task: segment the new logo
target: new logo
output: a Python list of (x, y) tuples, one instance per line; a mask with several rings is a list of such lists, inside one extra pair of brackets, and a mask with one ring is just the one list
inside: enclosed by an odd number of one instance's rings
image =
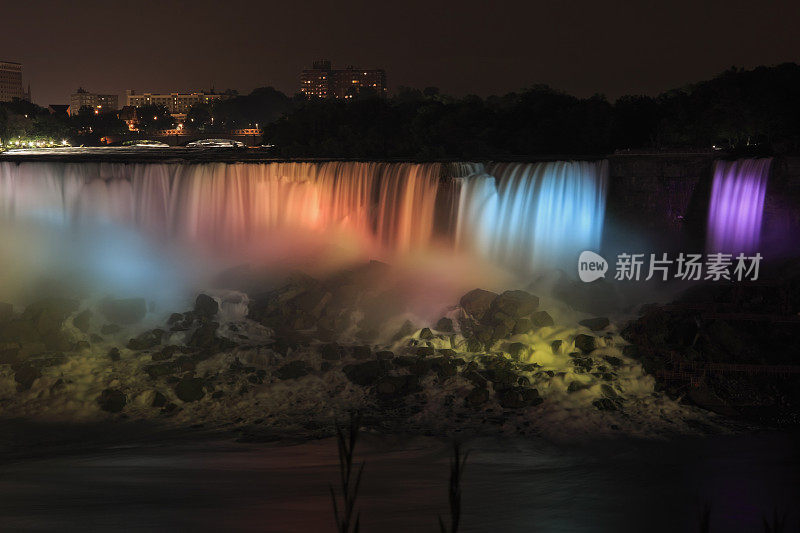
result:
[(578, 275), (583, 282), (591, 282), (603, 277), (608, 270), (608, 263), (603, 257), (598, 254), (591, 251), (583, 251), (580, 255), (578, 261)]

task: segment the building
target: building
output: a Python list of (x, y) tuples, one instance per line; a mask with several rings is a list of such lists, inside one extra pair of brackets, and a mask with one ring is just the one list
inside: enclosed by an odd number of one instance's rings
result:
[(70, 106), (69, 111), (71, 115), (77, 115), (81, 108), (88, 107), (92, 109), (97, 113), (114, 111), (118, 109), (118, 95), (114, 94), (102, 94), (92, 93), (87, 91), (81, 87), (74, 93), (70, 96)]
[(164, 94), (144, 93), (137, 93), (132, 90), (126, 91), (126, 106), (139, 107), (152, 105), (165, 106), (173, 116), (179, 115), (184, 117), (193, 106), (199, 104), (209, 104), (215, 101), (229, 97), (229, 94), (206, 93), (202, 92), (184, 93), (180, 93), (176, 92)]
[(322, 98), (334, 98), (349, 99), (365, 90), (373, 91), (380, 96), (385, 96), (387, 92), (386, 75), (384, 69), (363, 69), (350, 66), (343, 69), (333, 69), (329, 60), (320, 60), (313, 63), (312, 68), (303, 70), (300, 75), (300, 92), (309, 97)]
[(23, 87), (22, 78), (22, 64), (16, 62), (0, 61), (0, 102), (9, 102), (16, 98), (30, 101), (30, 89), (26, 92)]

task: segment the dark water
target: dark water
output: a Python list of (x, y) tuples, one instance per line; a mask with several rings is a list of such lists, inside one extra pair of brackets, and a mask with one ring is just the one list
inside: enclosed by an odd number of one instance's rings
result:
[[(626, 441), (554, 446), (517, 439), (478, 439), (465, 443), (470, 453), (464, 484), (462, 532), (493, 531), (595, 532), (697, 531), (697, 515), (705, 501), (712, 504), (712, 532), (762, 531), (761, 517), (775, 508), (789, 511), (789, 531), (798, 527), (800, 494), (800, 437), (787, 434), (763, 434), (652, 443)], [(164, 441), (146, 444), (133, 444), (41, 457), (8, 456), (0, 466), (0, 523), (2, 531), (29, 530), (84, 531), (334, 531), (328, 485), (337, 479), (336, 445), (331, 439), (294, 445), (232, 443), (228, 441)], [(366, 464), (359, 503), (363, 532), (438, 531), (437, 515), (447, 513), (448, 443), (433, 439), (405, 439), (364, 436), (357, 454)]]

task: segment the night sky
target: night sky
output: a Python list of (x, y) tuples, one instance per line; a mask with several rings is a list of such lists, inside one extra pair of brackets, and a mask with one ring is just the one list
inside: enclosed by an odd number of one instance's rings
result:
[(68, 103), (70, 94), (80, 85), (91, 91), (124, 94), (125, 89), (157, 91), (206, 89), (213, 83), (217, 90), (233, 88), (245, 93), (259, 86), (271, 85), (290, 94), (297, 91), (297, 73), (317, 58), (330, 58), (336, 67), (351, 64), (366, 68), (385, 67), (391, 91), (402, 85), (422, 87), (433, 85), (450, 94), (500, 94), (541, 82), (583, 97), (599, 92), (613, 98), (625, 93), (655, 93), (712, 76), (733, 65), (746, 67), (800, 60), (800, 3), (796, 0), (699, 2), (695, 0), (602, 2), (598, 1), (499, 2), (473, 1), (338, 2), (314, 0), (276, 2), (144, 0), (134, 1), (3, 1), (0, 10), (0, 59), (23, 61), (25, 83), (30, 82), (35, 103)]

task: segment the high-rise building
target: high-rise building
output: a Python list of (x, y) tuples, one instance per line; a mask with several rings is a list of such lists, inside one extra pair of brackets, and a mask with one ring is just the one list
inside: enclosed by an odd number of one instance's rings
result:
[(349, 99), (365, 90), (371, 91), (380, 96), (387, 95), (386, 75), (384, 69), (363, 69), (350, 66), (343, 69), (333, 69), (329, 60), (320, 60), (313, 63), (312, 68), (303, 70), (300, 75), (300, 92), (309, 97)]
[(6, 61), (0, 61), (0, 101), (11, 101), (15, 98), (30, 100), (30, 93), (24, 90), (22, 80), (22, 63)]
[(139, 107), (153, 105), (162, 105), (166, 107), (171, 115), (186, 115), (193, 105), (200, 104), (208, 104), (230, 96), (226, 94), (208, 93), (201, 92), (185, 93), (176, 92), (160, 94), (148, 93), (137, 93), (132, 90), (126, 90), (126, 106)]
[(71, 95), (69, 113), (72, 115), (77, 115), (81, 108), (88, 107), (92, 109), (97, 113), (101, 113), (118, 110), (118, 95), (114, 94), (102, 94), (92, 93), (87, 91), (81, 87), (76, 92)]

